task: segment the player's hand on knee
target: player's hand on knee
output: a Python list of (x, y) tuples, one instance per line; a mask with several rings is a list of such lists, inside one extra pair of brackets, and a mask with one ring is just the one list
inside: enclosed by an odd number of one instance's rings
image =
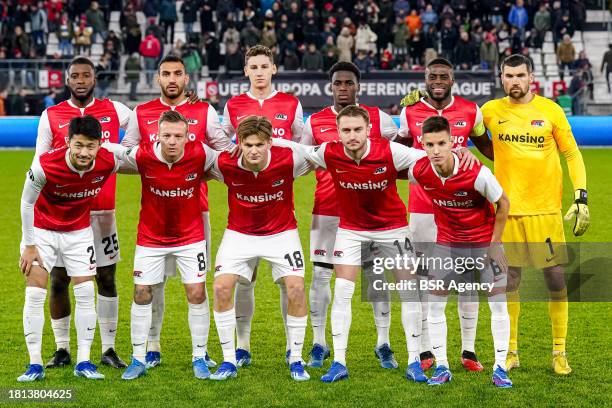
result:
[(39, 254), (37, 249), (35, 245), (26, 246), (20, 259), (20, 269), (27, 277), (30, 273), (31, 269), (35, 261), (42, 267), (43, 263), (42, 258)]
[(587, 191), (582, 189), (575, 190), (575, 202), (571, 205), (564, 218), (566, 221), (570, 221), (575, 214), (575, 223), (573, 229), (574, 236), (581, 236), (586, 232), (590, 224), (590, 217), (587, 202)]

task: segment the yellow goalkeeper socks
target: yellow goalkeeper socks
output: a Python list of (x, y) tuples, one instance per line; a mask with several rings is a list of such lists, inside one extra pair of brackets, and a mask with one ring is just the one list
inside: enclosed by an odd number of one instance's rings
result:
[(565, 351), (565, 347), (568, 323), (568, 310), (567, 289), (563, 289), (562, 291), (554, 292), (550, 292), (550, 298), (548, 308), (552, 326), (553, 346), (553, 351)]
[(506, 293), (507, 299), (507, 307), (510, 319), (510, 329), (509, 350), (514, 351), (518, 350), (518, 323), (520, 311), (520, 300), (519, 291), (518, 290), (514, 291), (510, 291)]

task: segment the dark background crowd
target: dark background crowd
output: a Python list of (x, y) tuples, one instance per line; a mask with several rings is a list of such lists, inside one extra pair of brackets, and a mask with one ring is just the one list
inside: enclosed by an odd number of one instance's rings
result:
[[(47, 65), (79, 54), (92, 55), (97, 65), (99, 88), (96, 95), (104, 97), (120, 71), (132, 88), (131, 99), (135, 99), (140, 70), (146, 70), (146, 83), (152, 85), (156, 64), (165, 53), (173, 52), (185, 58), (187, 71), (197, 78), (205, 66), (209, 72), (242, 71), (246, 49), (256, 44), (263, 44), (274, 50), (278, 67), (285, 70), (326, 71), (337, 61), (352, 61), (364, 72), (375, 70), (422, 70), (427, 61), (437, 56), (447, 57), (460, 70), (494, 69), (502, 56), (514, 53), (529, 55), (529, 50), (543, 46), (547, 33), (551, 32), (562, 79), (565, 71), (573, 72), (577, 68), (591, 68), (585, 52), (577, 53), (574, 46), (576, 32), (582, 30), (586, 20), (587, 0), (538, 1), (534, 0), (453, 0), (449, 1), (431, 0), (306, 0), (186, 0), (178, 2), (170, 0), (48, 0), (42, 1), (0, 0), (0, 71), (7, 68), (5, 60), (12, 59), (11, 70), (19, 67), (19, 62), (46, 58)], [(20, 80), (19, 88), (31, 86), (36, 79), (33, 73)], [(111, 11), (121, 12), (116, 30), (111, 30)], [(50, 34), (54, 35), (54, 49), (50, 52)], [(182, 30), (177, 30), (177, 23), (182, 25)]]

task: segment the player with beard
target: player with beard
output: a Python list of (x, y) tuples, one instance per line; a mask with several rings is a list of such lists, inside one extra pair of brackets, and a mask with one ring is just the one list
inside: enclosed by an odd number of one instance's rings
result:
[(559, 155), (559, 150), (566, 159), (569, 175), (574, 188), (574, 202), (565, 216), (566, 221), (576, 217), (573, 229), (574, 236), (582, 236), (589, 227), (589, 213), (587, 204), (586, 173), (582, 156), (574, 138), (570, 125), (562, 109), (550, 99), (534, 94), (529, 89), (534, 76), (531, 61), (523, 55), (516, 54), (505, 58), (501, 65), (501, 78), (506, 97), (487, 102), (483, 107), (484, 124), (492, 134), (495, 154), (494, 172), (512, 203), (502, 242), (513, 243), (508, 249), (509, 272), (508, 281), (508, 309), (510, 317), (510, 335), (509, 350), (506, 366), (507, 370), (519, 367), (518, 351), (518, 321), (520, 309), (519, 288), (522, 267), (531, 266), (542, 270), (550, 295), (548, 310), (552, 326), (553, 348), (552, 366), (555, 374), (568, 375), (571, 371), (565, 351), (568, 323), (568, 298), (563, 264), (568, 262), (561, 212), (563, 176)]
[[(136, 106), (134, 110), (137, 119), (130, 125), (121, 144), (128, 147), (140, 144), (152, 144), (158, 141), (158, 122), (162, 113), (170, 110), (181, 113), (188, 120), (188, 142), (203, 142), (212, 148), (221, 151), (234, 149), (234, 145), (221, 128), (217, 114), (213, 107), (206, 102), (198, 100), (194, 102), (184, 93), (190, 79), (185, 70), (185, 65), (181, 58), (173, 55), (168, 55), (159, 64), (157, 80), (161, 92), (160, 97)], [(166, 279), (162, 282), (152, 285), (153, 301), (153, 317), (148, 339), (146, 358), (147, 368), (153, 368), (161, 362), (161, 355), (160, 336), (162, 327), (164, 311), (164, 291)], [(207, 265), (210, 265), (210, 240), (211, 234), (206, 181), (201, 181), (200, 203), (203, 219), (204, 233), (207, 249)], [(174, 276), (176, 272), (176, 266), (172, 259), (168, 259), (166, 267), (166, 276)], [(211, 367), (216, 365), (206, 353), (206, 362)]]
[[(332, 179), (328, 171), (320, 168), (316, 171), (317, 184), (316, 188), (310, 236), (311, 259), (313, 263), (313, 276), (309, 294), (311, 318), (313, 333), (313, 346), (310, 352), (309, 367), (322, 367), (324, 361), (330, 354), (326, 339), (326, 327), (328, 307), (331, 301), (331, 292), (330, 283), (333, 272), (333, 248), (339, 221), (337, 203)], [(339, 140), (336, 118), (339, 111), (350, 105), (357, 105), (367, 110), (369, 114), (371, 126), (369, 135), (370, 139), (384, 138), (392, 141), (397, 135), (397, 128), (391, 117), (377, 107), (370, 107), (357, 103), (357, 94), (360, 88), (360, 71), (352, 62), (339, 62), (330, 68), (329, 74), (331, 85), (333, 104), (310, 116), (307, 120), (302, 134), (301, 143), (309, 145), (319, 145), (327, 141)], [(375, 323), (378, 335), (375, 353), (383, 368), (397, 368), (398, 364), (391, 349), (389, 335), (391, 316), (390, 302), (385, 299), (379, 299), (380, 295), (371, 293), (368, 299), (377, 299), (372, 304)], [(371, 269), (372, 265), (369, 263), (364, 266), (366, 276), (372, 276)]]
[[(96, 83), (94, 64), (86, 57), (77, 57), (69, 64), (66, 74), (66, 83), (71, 95), (69, 100), (62, 102), (43, 111), (39, 122), (35, 153), (37, 157), (52, 149), (60, 148), (66, 145), (68, 138), (69, 123), (72, 118), (90, 115), (96, 118), (102, 126), (102, 143), (106, 142), (119, 143), (119, 128), (127, 129), (128, 124), (135, 122), (132, 111), (121, 103), (107, 99), (102, 100), (92, 97)], [(97, 262), (96, 280), (98, 289), (97, 307), (102, 349), (101, 363), (116, 368), (121, 368), (127, 366), (115, 351), (115, 341), (118, 319), (118, 299), (115, 279), (116, 265), (120, 258), (119, 244), (115, 216), (115, 200), (116, 180), (113, 174), (92, 204), (91, 219)], [(57, 349), (53, 357), (47, 364), (47, 368), (62, 366), (71, 363), (70, 348), (70, 299), (68, 289), (70, 279), (60, 257), (51, 272), (50, 313)]]
[[(443, 116), (450, 122), (453, 139), (453, 148), (466, 147), (469, 138), (488, 159), (493, 159), (492, 146), (482, 121), (482, 113), (476, 104), (461, 97), (452, 95), (452, 88), (455, 82), (452, 64), (444, 58), (436, 58), (428, 63), (425, 72), (425, 81), (427, 92), (424, 96), (417, 90), (405, 97), (402, 102), (405, 106), (400, 115), (400, 128), (397, 140), (419, 149), (423, 149), (422, 143), (421, 126), (426, 119), (433, 115)], [(410, 228), (411, 237), (415, 245), (417, 252), (428, 253), (432, 243), (436, 241), (437, 229), (434, 219), (432, 202), (420, 185), (410, 184), (409, 196)], [(468, 371), (479, 371), (483, 369), (475, 354), (475, 342), (479, 305), (478, 300), (460, 296), (458, 304), (462, 338), (462, 363)], [(421, 358), (423, 369), (429, 369), (433, 364), (434, 359), (429, 340), (427, 318), (427, 302), (422, 298), (423, 334), (421, 340)]]
[[(250, 116), (265, 116), (272, 124), (273, 137), (296, 141), (300, 139), (304, 125), (302, 107), (299, 101), (295, 96), (274, 90), (272, 86), (272, 77), (277, 71), (272, 52), (269, 48), (262, 45), (257, 45), (246, 51), (244, 71), (250, 82), (250, 87), (248, 92), (233, 97), (228, 100), (224, 109), (223, 129), (228, 136), (233, 136), (240, 122)], [(250, 342), (251, 324), (254, 312), (254, 289), (257, 271), (255, 271), (250, 284), (243, 280), (239, 281), (236, 287), (237, 344), (237, 367), (249, 365), (251, 361)], [(287, 294), (283, 282), (279, 281), (281, 312), (286, 322)], [(287, 336), (285, 361), (289, 362), (290, 343)], [(286, 335), (288, 329), (285, 323)]]

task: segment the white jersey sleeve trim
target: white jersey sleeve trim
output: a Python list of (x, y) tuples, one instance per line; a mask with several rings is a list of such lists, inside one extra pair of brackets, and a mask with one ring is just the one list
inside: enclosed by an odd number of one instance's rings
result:
[(390, 115), (380, 109), (379, 108), (380, 126), (380, 132), (382, 137), (391, 141), (393, 141), (398, 135), (398, 129), (395, 123)]
[(478, 175), (474, 183), (474, 188), (491, 203), (495, 203), (502, 197), (503, 189), (498, 181), (492, 173), (490, 169), (486, 166), (482, 165)]
[(40, 117), (38, 126), (36, 143), (35, 154), (35, 158), (46, 152), (51, 150), (53, 136), (50, 125), (46, 108), (42, 113)]
[(400, 125), (398, 133), (398, 138), (409, 138), (410, 134), (408, 125), (406, 117), (406, 111), (407, 107), (404, 107), (401, 112), (399, 117)]
[(235, 132), (235, 130), (233, 126), (231, 121), (227, 102), (224, 108), (222, 128), (224, 132), (229, 139), (231, 139)]
[(141, 142), (141, 137), (138, 122), (137, 111), (137, 107), (135, 107), (130, 116), (125, 133), (124, 137), (121, 142), (121, 145), (128, 147), (136, 146)]
[(300, 141), (301, 144), (308, 145), (313, 145), (315, 144), (312, 130), (311, 117), (308, 117), (303, 129)]
[(220, 152), (214, 150), (210, 148), (210, 147), (203, 143), (203, 147), (205, 152), (206, 158), (204, 166), (204, 172), (207, 172), (214, 164), (216, 160), (220, 153)]
[(214, 108), (210, 105), (208, 105), (206, 135), (207, 144), (215, 150), (224, 151), (233, 149), (234, 145), (231, 141), (228, 135), (226, 135), (221, 126), (218, 115)]
[(301, 103), (298, 101), (297, 107), (296, 107), (294, 120), (291, 127), (292, 133), (292, 141), (298, 142), (301, 140), (304, 127), (303, 110)]
[(128, 125), (131, 120), (133, 114), (132, 110), (122, 103), (117, 101), (111, 100), (114, 106), (119, 119), (121, 129), (127, 129)]
[(426, 155), (425, 151), (408, 147), (395, 142), (390, 142), (390, 146), (394, 164), (397, 171), (400, 171), (408, 168), (417, 161)]
[(22, 223), (22, 240), (25, 245), (34, 245), (34, 206), (46, 182), (46, 177), (38, 158), (39, 157), (35, 157), (31, 166), (27, 173), (22, 194), (20, 208)]
[(292, 147), (294, 166), (294, 170), (293, 172), (294, 178), (305, 175), (314, 169), (314, 166), (307, 160), (308, 152), (309, 148), (298, 143), (295, 147)]

